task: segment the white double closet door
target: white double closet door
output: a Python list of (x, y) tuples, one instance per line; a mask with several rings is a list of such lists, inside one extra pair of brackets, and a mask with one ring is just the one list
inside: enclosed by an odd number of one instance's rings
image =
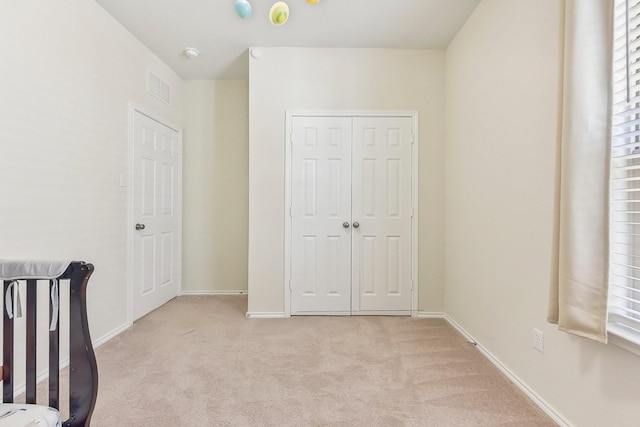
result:
[(336, 314), (410, 314), (412, 306), (412, 169), (413, 117), (336, 117), (294, 116), (291, 120), (291, 215), (290, 308), (292, 315)]

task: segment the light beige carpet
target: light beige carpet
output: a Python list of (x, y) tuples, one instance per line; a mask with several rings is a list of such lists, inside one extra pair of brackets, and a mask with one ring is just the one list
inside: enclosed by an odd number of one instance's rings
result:
[(444, 320), (401, 317), (296, 317), (288, 319), (245, 319), (246, 296), (184, 296), (176, 299), (136, 322), (134, 326), (96, 350), (99, 369), (99, 395), (91, 426), (466, 426), (554, 426), (553, 422)]

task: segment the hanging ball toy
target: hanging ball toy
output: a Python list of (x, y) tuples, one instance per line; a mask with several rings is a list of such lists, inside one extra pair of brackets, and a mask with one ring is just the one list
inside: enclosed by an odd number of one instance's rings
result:
[(283, 25), (287, 20), (289, 16), (289, 6), (284, 2), (280, 1), (275, 3), (274, 3), (270, 10), (269, 17), (272, 24), (278, 26)]
[(246, 0), (236, 0), (235, 5), (235, 10), (236, 12), (241, 18), (246, 19), (250, 17), (252, 12), (252, 8), (250, 3)]

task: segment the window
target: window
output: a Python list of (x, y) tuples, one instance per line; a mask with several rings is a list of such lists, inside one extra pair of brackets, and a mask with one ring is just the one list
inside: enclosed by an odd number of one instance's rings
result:
[(610, 260), (608, 314), (608, 324), (607, 329), (613, 341), (636, 352), (640, 351), (640, 0), (615, 0), (614, 20), (612, 126), (610, 197)]

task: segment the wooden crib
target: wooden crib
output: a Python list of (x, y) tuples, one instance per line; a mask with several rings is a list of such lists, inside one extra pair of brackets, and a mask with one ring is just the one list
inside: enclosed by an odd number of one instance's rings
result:
[[(15, 379), (14, 341), (16, 334), (14, 328), (14, 312), (18, 317), (21, 308), (19, 292), (16, 283), (26, 282), (26, 373), (25, 400), (27, 404), (36, 404), (37, 370), (36, 366), (37, 352), (36, 341), (37, 309), (38, 303), (49, 303), (48, 362), (49, 407), (59, 409), (60, 395), (60, 337), (59, 318), (60, 282), (69, 280), (69, 417), (61, 426), (89, 426), (91, 417), (97, 397), (98, 381), (98, 371), (88, 326), (86, 304), (86, 293), (88, 281), (94, 269), (93, 265), (83, 262), (65, 262), (56, 264), (58, 270), (64, 269), (63, 273), (56, 272), (51, 275), (55, 268), (47, 270), (46, 264), (26, 261), (0, 261), (0, 279), (4, 280), (3, 303), (3, 403), (14, 403)], [(37, 288), (48, 285), (48, 301), (37, 301)]]

